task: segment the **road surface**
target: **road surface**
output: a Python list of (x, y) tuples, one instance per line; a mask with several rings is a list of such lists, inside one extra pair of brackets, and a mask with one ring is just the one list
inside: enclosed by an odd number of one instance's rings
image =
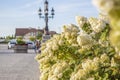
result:
[(39, 73), (40, 75), (39, 70), (39, 66), (37, 62), (38, 61), (34, 61), (36, 60), (34, 59), (36, 55), (34, 52), (34, 50), (29, 50), (28, 53), (14, 53), (14, 51), (12, 49), (8, 50), (7, 47), (8, 46), (4, 44), (0, 44), (0, 80), (39, 80)]

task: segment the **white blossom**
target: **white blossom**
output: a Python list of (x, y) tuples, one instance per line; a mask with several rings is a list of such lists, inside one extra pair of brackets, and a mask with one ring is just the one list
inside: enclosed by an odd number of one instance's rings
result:
[(70, 80), (86, 80), (86, 76), (87, 74), (83, 69), (79, 69), (77, 73), (75, 73), (71, 76)]
[(91, 35), (89, 36), (95, 37), (95, 34), (97, 33), (93, 32), (89, 34)]
[(60, 45), (64, 44), (64, 41), (60, 39), (58, 42), (59, 46)]
[(57, 75), (58, 78), (62, 78), (63, 74), (64, 73), (61, 73)]
[(48, 73), (44, 72), (42, 72), (40, 76), (40, 80), (47, 80), (48, 78)]
[(50, 58), (46, 56), (46, 57), (43, 58), (39, 60), (39, 63), (44, 64), (45, 64), (50, 61)]
[(88, 80), (96, 80), (92, 77), (90, 78), (86, 79)]
[(57, 76), (53, 75), (54, 76), (51, 76), (47, 79), (50, 80), (58, 80)]
[(91, 36), (87, 34), (83, 33), (85, 34), (82, 34), (78, 35), (77, 40), (78, 44), (83, 47), (93, 47), (91, 46), (95, 43), (94, 42)]
[(116, 67), (117, 65), (113, 57), (111, 60), (111, 67)]
[(99, 14), (99, 19), (103, 20), (105, 23), (109, 23), (110, 22), (108, 16), (104, 14)]
[[(67, 80), (69, 76), (71, 78), (68, 80), (95, 80), (97, 76), (96, 73), (101, 73), (102, 66), (105, 66), (104, 71), (108, 65), (110, 66), (107, 70), (111, 69), (111, 67), (119, 67), (119, 64), (115, 61), (118, 59), (120, 59), (120, 56), (116, 55), (111, 56), (108, 54), (112, 54), (110, 53), (111, 51), (113, 55), (114, 54), (114, 50), (110, 45), (108, 40), (103, 41), (99, 39), (95, 39), (97, 36), (97, 34), (101, 35), (102, 33), (101, 31), (105, 28), (106, 24), (106, 22), (101, 19), (93, 18), (89, 18), (87, 21), (87, 18), (83, 17), (76, 17), (76, 21), (77, 20), (80, 27), (77, 27), (77, 26), (73, 24), (67, 25), (64, 26), (64, 30), (61, 34), (57, 35), (55, 35), (50, 39), (44, 43), (42, 45), (41, 50), (41, 54), (37, 55), (36, 57), (40, 65), (39, 64), (40, 74), (41, 72), (40, 80)], [(88, 31), (82, 30), (85, 23), (90, 24), (85, 26), (87, 26), (91, 28), (91, 33), (86, 32)], [(102, 78), (100, 79), (104, 79), (101, 76), (105, 75), (103, 73), (103, 75), (98, 75)], [(101, 53), (104, 52), (106, 53)], [(105, 45), (107, 46), (104, 46)]]
[(102, 20), (95, 18), (91, 18), (93, 17), (89, 18), (88, 20), (91, 25), (92, 30), (97, 33), (101, 32), (106, 26), (105, 22)]
[(52, 50), (54, 50), (54, 51), (58, 49), (59, 46), (57, 44), (53, 44), (52, 46)]
[(99, 67), (99, 62), (98, 61), (90, 60), (89, 59), (87, 60), (86, 61), (82, 63), (82, 66), (83, 70), (87, 72), (88, 73), (91, 71), (96, 71)]
[(76, 16), (76, 21), (79, 26), (79, 27), (83, 27), (84, 24), (88, 22), (86, 17), (80, 16)]
[(103, 53), (105, 54), (102, 54), (100, 58), (102, 62), (109, 62), (110, 60), (108, 56), (106, 55), (108, 54)]

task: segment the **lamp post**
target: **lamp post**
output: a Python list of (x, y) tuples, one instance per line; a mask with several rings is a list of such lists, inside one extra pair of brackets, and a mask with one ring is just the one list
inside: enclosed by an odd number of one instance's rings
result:
[(48, 2), (49, 1), (45, 0), (44, 5), (44, 16), (42, 16), (42, 11), (40, 7), (39, 10), (39, 17), (44, 19), (45, 20), (45, 24), (44, 33), (45, 35), (49, 35), (48, 23), (48, 19), (51, 18), (53, 19), (54, 15), (54, 9), (52, 7), (51, 12), (51, 16), (49, 16), (48, 10), (49, 12), (48, 6)]

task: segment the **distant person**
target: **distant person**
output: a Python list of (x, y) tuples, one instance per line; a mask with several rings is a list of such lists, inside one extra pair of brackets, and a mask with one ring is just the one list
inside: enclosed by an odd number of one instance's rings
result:
[(37, 41), (36, 39), (35, 44), (35, 53), (38, 53), (39, 51), (40, 45), (40, 41)]
[(36, 40), (34, 42), (35, 45), (34, 50), (36, 54), (37, 52)]

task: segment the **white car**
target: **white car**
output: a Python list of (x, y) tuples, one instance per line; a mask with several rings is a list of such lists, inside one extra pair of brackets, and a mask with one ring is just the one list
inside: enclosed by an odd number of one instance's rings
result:
[(26, 41), (27, 46), (28, 44), (28, 49), (34, 49), (35, 47), (35, 43), (31, 41)]
[(16, 41), (14, 40), (12, 40), (8, 42), (8, 49), (14, 48), (14, 47), (16, 43)]

